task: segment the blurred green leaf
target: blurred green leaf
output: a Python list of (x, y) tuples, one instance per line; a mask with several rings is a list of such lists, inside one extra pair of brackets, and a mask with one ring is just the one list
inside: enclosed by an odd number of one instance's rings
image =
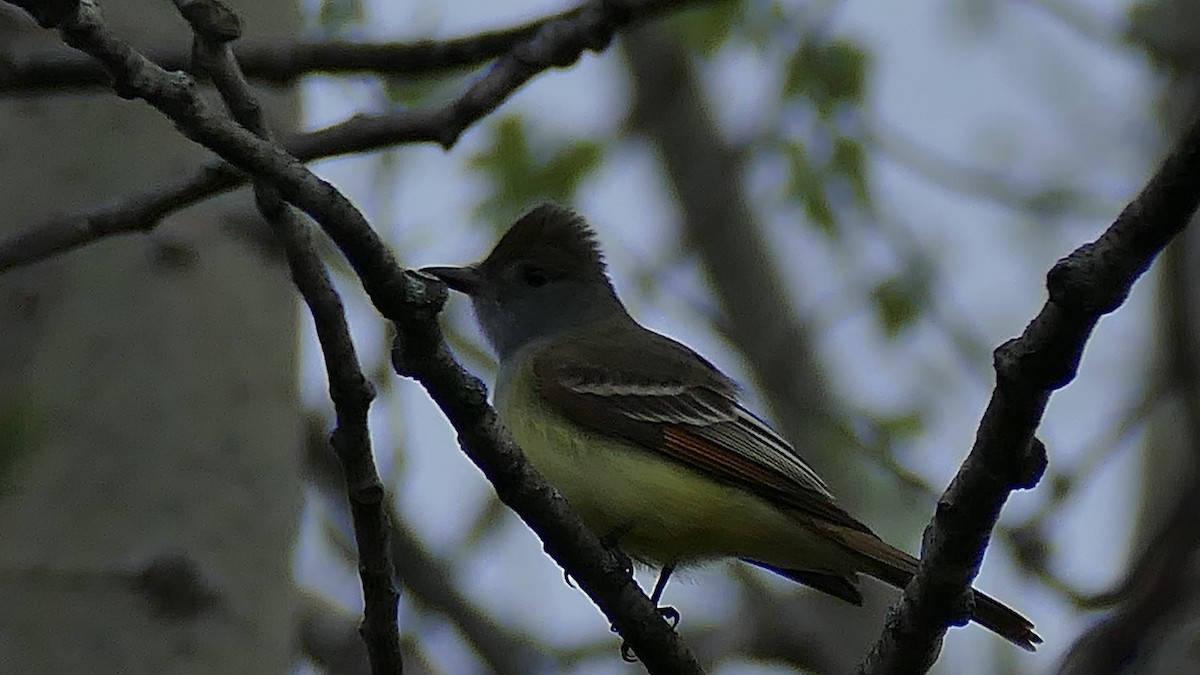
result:
[(546, 183), (545, 191), (553, 195), (569, 196), (573, 194), (582, 178), (598, 166), (603, 155), (603, 149), (600, 144), (588, 141), (577, 141), (565, 147), (546, 162), (542, 171)]
[(461, 78), (461, 73), (454, 73), (415, 78), (409, 76), (384, 78), (384, 94), (390, 103), (411, 106), (423, 103), (435, 98), (439, 98), (438, 94), (445, 94), (458, 84)]
[(887, 416), (875, 417), (876, 430), (884, 435), (886, 442), (893, 442), (898, 440), (920, 436), (924, 432), (925, 421), (921, 411), (914, 410), (909, 412), (893, 416)]
[(1049, 219), (1069, 212), (1073, 209), (1078, 207), (1081, 201), (1080, 193), (1064, 185), (1049, 185), (1033, 194), (1025, 201), (1025, 207), (1030, 211), (1032, 216), (1043, 219)]
[(766, 51), (783, 35), (791, 36), (794, 32), (793, 26), (805, 20), (797, 13), (795, 4), (785, 8), (779, 0), (770, 0), (766, 2), (760, 1), (754, 2), (746, 2), (744, 15), (738, 28), (739, 36), (744, 36), (746, 40), (760, 49)]
[[(480, 208), (487, 211), (498, 211), (505, 216), (511, 215), (522, 208), (529, 199), (521, 199), (527, 195), (528, 178), (535, 170), (524, 125), (519, 117), (509, 116), (501, 119), (494, 127), (493, 136), (489, 146), (468, 160), (468, 166), (485, 174), (490, 180), (490, 194)], [(520, 202), (521, 206), (515, 206), (513, 202)]]
[(902, 330), (913, 323), (920, 316), (920, 306), (919, 295), (912, 286), (899, 279), (890, 279), (874, 287), (870, 293), (870, 298), (875, 308), (877, 317), (887, 337), (894, 338)]
[(856, 203), (862, 207), (869, 207), (871, 203), (865, 168), (865, 152), (862, 143), (858, 140), (839, 135), (835, 140), (832, 154), (829, 163), (831, 171), (845, 179), (851, 188)]
[(679, 38), (687, 48), (705, 57), (711, 56), (727, 43), (735, 28), (743, 19), (745, 2), (728, 1), (686, 9), (671, 16), (665, 21), (668, 31)]
[(826, 176), (824, 172), (813, 165), (804, 146), (799, 144), (792, 144), (787, 147), (790, 171), (788, 193), (802, 203), (808, 220), (829, 236), (837, 235), (834, 213), (827, 194)]
[(514, 115), (501, 119), (495, 126), (491, 145), (468, 160), (468, 166), (485, 174), (490, 180), (489, 193), (479, 208), (491, 220), (503, 220), (522, 212), (536, 201), (551, 200), (566, 203), (571, 201), (581, 181), (597, 167), (603, 158), (604, 146), (598, 142), (586, 140), (569, 142), (553, 141), (531, 137), (522, 119)]
[(804, 97), (810, 100), (823, 119), (829, 119), (839, 104), (861, 104), (865, 92), (867, 71), (869, 60), (867, 52), (853, 43), (839, 39), (819, 43), (805, 42), (787, 61), (784, 80), (784, 94), (787, 98)]

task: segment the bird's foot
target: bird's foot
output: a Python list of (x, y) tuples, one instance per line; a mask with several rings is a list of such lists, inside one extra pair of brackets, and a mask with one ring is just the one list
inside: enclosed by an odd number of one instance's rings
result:
[[(658, 606), (656, 609), (659, 615), (670, 624), (672, 631), (678, 626), (681, 618), (680, 612), (672, 606)], [(635, 663), (639, 660), (626, 640), (623, 640), (620, 647), (620, 652), (622, 660), (629, 663)], [(617, 633), (617, 628), (614, 626), (610, 627), (611, 632)]]
[(681, 615), (679, 611), (672, 606), (657, 606), (657, 611), (662, 618), (669, 623), (672, 629), (675, 629), (678, 625), (681, 619)]

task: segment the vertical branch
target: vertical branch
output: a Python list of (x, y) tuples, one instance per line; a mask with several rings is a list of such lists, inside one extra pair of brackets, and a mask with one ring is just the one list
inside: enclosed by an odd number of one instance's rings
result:
[[(311, 312), (324, 360), (337, 421), (330, 442), (342, 465), (355, 530), (365, 611), (360, 629), (375, 675), (396, 674), (403, 672), (397, 619), (399, 593), (393, 578), (385, 492), (375, 466), (371, 449), (368, 424), (369, 407), (374, 397), (373, 387), (362, 373), (343, 307), (304, 223), (268, 181), (257, 178), (252, 182), (258, 209), (283, 245), (293, 280)], [(263, 140), (272, 140), (261, 109), (228, 44), (240, 36), (240, 21), (232, 11), (217, 0), (175, 0), (178, 7), (195, 32), (194, 55), (196, 66), (211, 78), (235, 120)]]

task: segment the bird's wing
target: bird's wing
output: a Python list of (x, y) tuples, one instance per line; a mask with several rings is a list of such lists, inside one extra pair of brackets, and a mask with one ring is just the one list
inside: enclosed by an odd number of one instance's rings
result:
[(743, 487), (780, 506), (793, 509), (828, 523), (865, 531), (870, 531), (838, 506), (821, 478), (808, 466), (796, 450), (765, 423), (738, 403), (736, 385), (691, 349), (656, 333), (646, 331), (651, 336), (638, 344), (639, 358), (629, 359), (629, 349), (619, 331), (592, 330), (582, 339), (558, 340), (539, 349), (532, 364), (538, 394), (558, 412), (574, 422), (601, 433), (617, 435), (651, 452), (656, 452), (719, 481)]

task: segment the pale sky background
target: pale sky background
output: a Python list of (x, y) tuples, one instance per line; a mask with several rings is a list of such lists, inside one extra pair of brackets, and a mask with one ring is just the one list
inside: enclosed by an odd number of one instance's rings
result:
[[(966, 327), (988, 350), (1020, 332), (1045, 301), (1044, 274), (1057, 258), (1098, 235), (1142, 184), (1162, 149), (1151, 104), (1160, 85), (1139, 53), (1099, 44), (1056, 21), (1032, 0), (990, 3), (979, 0), (847, 0), (836, 3), (785, 2), (789, 10), (826, 17), (828, 32), (858, 40), (873, 56), (865, 116), (871, 123), (959, 164), (995, 172), (1023, 186), (1058, 180), (1086, 191), (1100, 206), (1100, 214), (1051, 226), (1006, 206), (937, 186), (885, 153), (872, 152), (869, 173), (875, 204), (910, 231), (936, 266), (932, 281), (939, 313)], [(882, 339), (868, 304), (846, 305), (903, 263), (877, 241), (870, 223), (844, 222), (844, 241), (837, 245), (764, 197), (758, 211), (805, 317), (813, 317), (836, 395), (851, 407), (901, 413), (915, 397), (931, 405), (925, 433), (896, 452), (905, 464), (942, 490), (968, 450), (992, 384), (989, 360), (964, 364), (936, 325), (924, 320), (893, 341)], [(375, 447), (404, 513), (435, 554), (456, 560), (459, 581), (471, 598), (503, 621), (560, 645), (584, 645), (607, 635), (607, 623), (581, 591), (567, 587), (536, 539), (515, 517), (471, 556), (462, 556), (463, 539), (492, 488), (458, 449), (451, 429), (417, 384), (400, 380), (394, 396), (374, 406)], [(703, 313), (713, 302), (693, 259), (676, 261), (677, 214), (655, 160), (639, 142), (622, 142), (583, 186), (576, 205), (598, 229), (618, 292), (641, 321), (696, 348), (745, 383), (745, 365), (708, 327)], [(357, 202), (376, 226), (391, 233), (398, 256), (409, 265), (474, 261), (491, 247), (493, 229), (473, 216), (485, 183), (463, 163), (487, 144), (489, 124), (469, 130), (451, 153), (427, 145), (393, 152), (394, 170), (381, 174), (377, 155), (323, 162), (316, 167)], [(1070, 467), (1100, 439), (1110, 423), (1140, 390), (1153, 340), (1148, 304), (1154, 281), (1148, 276), (1120, 312), (1103, 320), (1088, 347), (1078, 380), (1054, 396), (1040, 432), (1056, 468)], [(1114, 583), (1126, 565), (1139, 468), (1136, 434), (1053, 521), (1054, 570), (1079, 588), (1099, 592)], [(498, 116), (520, 113), (551, 139), (610, 138), (622, 122), (630, 94), (618, 48), (540, 76), (500, 109)], [(1046, 588), (1015, 573), (1006, 555), (988, 555), (978, 584), (1031, 618), (1047, 642), (1031, 657), (975, 628), (950, 631), (938, 673), (950, 673), (974, 650), (1007, 650), (1019, 672), (1047, 673), (1093, 617), (1078, 615)], [(427, 2), (372, 1), (362, 38), (380, 40), (451, 37), (522, 22), (569, 6), (548, 0)], [(759, 102), (772, 97), (781, 74), (747, 49), (725, 49), (705, 71), (714, 114), (731, 140), (744, 139), (768, 122)], [(734, 612), (734, 586), (719, 563), (690, 573), (688, 583), (673, 582), (665, 599), (683, 612), (682, 634)], [(317, 128), (379, 105), (373, 86), (312, 80), (305, 90), (308, 125)], [(311, 518), (296, 561), (301, 578), (355, 608), (360, 594), (354, 571), (332, 566)], [(402, 606), (401, 630), (413, 632), (445, 673), (478, 671), (448, 626), (419, 620)], [(355, 287), (346, 286), (363, 359), (380, 358), (381, 327)], [(308, 319), (304, 387), (312, 405), (329, 405)], [(1076, 0), (1072, 3), (1118, 31), (1128, 3)], [(1014, 494), (1001, 520), (1016, 523), (1045, 499), (1045, 485), (1034, 491)], [(765, 194), (780, 179), (775, 168), (763, 165), (749, 172), (748, 194)], [(636, 270), (667, 264), (649, 298), (635, 285)], [(618, 662), (613, 653), (576, 673), (639, 672)], [(474, 335), (466, 301), (457, 297), (446, 318)], [(890, 541), (915, 553), (920, 541), (898, 541), (874, 514), (862, 513)], [(914, 498), (912, 518), (926, 523), (933, 504)], [(738, 665), (719, 670), (726, 675), (785, 671)], [(402, 465), (388, 455), (403, 443)]]

